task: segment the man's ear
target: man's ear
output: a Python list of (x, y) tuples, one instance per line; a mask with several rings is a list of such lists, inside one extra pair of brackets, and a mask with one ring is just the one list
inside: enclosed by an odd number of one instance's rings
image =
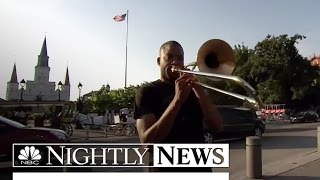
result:
[(157, 59), (157, 63), (160, 67), (160, 57), (158, 57)]

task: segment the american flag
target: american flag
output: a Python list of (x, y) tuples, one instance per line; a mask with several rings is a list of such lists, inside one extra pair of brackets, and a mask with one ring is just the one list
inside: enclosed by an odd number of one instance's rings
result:
[(124, 20), (125, 20), (127, 14), (122, 14), (124, 15), (118, 15), (113, 18), (116, 22), (120, 22)]

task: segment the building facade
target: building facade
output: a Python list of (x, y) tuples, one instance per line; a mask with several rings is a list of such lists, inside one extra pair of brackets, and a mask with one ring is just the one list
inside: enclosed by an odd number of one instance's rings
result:
[(311, 65), (314, 66), (318, 66), (320, 69), (320, 54), (319, 56), (315, 56), (315, 54), (310, 60)]
[(49, 57), (47, 53), (47, 48), (46, 39), (45, 37), (40, 54), (38, 57), (38, 62), (35, 68), (34, 77), (34, 81), (28, 80), (24, 83), (18, 82), (16, 64), (14, 65), (10, 81), (7, 84), (6, 99), (9, 100), (38, 101), (59, 101), (57, 100), (66, 101), (70, 101), (70, 85), (68, 68), (67, 66), (66, 73), (64, 83), (49, 82), (50, 71), (49, 62)]

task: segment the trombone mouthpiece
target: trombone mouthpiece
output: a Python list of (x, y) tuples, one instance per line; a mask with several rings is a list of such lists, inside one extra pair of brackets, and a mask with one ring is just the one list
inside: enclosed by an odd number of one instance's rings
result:
[(177, 68), (176, 70), (173, 66), (171, 69), (172, 73), (173, 72), (177, 71)]

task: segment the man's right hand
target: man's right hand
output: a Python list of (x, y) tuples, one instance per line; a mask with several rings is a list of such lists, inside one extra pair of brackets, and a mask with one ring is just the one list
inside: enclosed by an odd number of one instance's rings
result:
[(193, 78), (193, 76), (186, 74), (184, 74), (178, 78), (175, 82), (175, 95), (174, 100), (177, 102), (182, 103), (180, 104), (184, 103), (188, 96), (192, 88)]

